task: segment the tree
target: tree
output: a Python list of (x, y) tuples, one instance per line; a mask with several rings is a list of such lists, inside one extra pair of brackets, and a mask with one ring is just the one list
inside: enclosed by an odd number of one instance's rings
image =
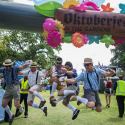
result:
[(0, 50), (0, 54), (3, 55), (0, 57), (1, 63), (0, 61), (1, 65), (0, 63), (1, 66), (2, 64), (5, 59), (6, 58), (10, 58), (14, 61), (21, 61), (32, 60), (37, 62), (41, 68), (45, 68), (49, 70), (52, 65), (54, 65), (55, 61), (57, 57), (57, 54), (56, 56), (55, 51), (59, 51), (58, 52), (61, 50), (61, 46), (57, 47), (58, 48), (53, 48), (48, 45), (43, 35), (41, 34), (32, 33), (17, 31), (7, 31), (9, 32), (4, 33), (1, 40), (4, 45), (6, 42), (6, 49), (4, 50)]
[(111, 53), (113, 53), (114, 57), (110, 59), (112, 60), (110, 60), (113, 66), (114, 65), (118, 65), (121, 69), (125, 71), (125, 42), (123, 43), (118, 46), (117, 45), (115, 49), (111, 49)]

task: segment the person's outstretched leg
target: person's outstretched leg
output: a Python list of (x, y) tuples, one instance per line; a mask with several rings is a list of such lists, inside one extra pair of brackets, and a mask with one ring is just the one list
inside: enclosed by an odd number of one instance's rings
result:
[(39, 107), (39, 108), (43, 107), (46, 102), (46, 100), (42, 98), (42, 96), (35, 90), (31, 88), (29, 91), (31, 95), (32, 93), (33, 95), (38, 97), (41, 101)]

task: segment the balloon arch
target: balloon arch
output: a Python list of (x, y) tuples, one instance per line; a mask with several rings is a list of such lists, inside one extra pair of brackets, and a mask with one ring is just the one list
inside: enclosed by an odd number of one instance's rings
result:
[(61, 43), (71, 43), (75, 46), (79, 48), (86, 44), (91, 44), (95, 42), (95, 43), (99, 44), (100, 42), (104, 43), (107, 48), (111, 45), (118, 46), (118, 45), (123, 43), (125, 39), (124, 35), (125, 33), (125, 12), (124, 8), (125, 5), (121, 3), (119, 4), (119, 8), (121, 9), (120, 13), (114, 13), (114, 8), (110, 7), (110, 2), (105, 5), (101, 5), (101, 9), (95, 2), (88, 0), (84, 0), (80, 3), (79, 1), (73, 0), (67, 0), (62, 4), (56, 1), (48, 1), (43, 3), (39, 5), (34, 5), (34, 8), (33, 6), (20, 4), (0, 1), (0, 28), (9, 29), (13, 29), (17, 30), (33, 32), (38, 33), (43, 33), (45, 37), (48, 44), (52, 47), (56, 47), (60, 46)]

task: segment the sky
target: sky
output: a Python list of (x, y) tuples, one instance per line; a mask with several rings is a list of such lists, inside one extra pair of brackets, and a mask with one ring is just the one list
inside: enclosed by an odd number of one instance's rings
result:
[[(63, 58), (63, 63), (64, 65), (66, 61), (68, 61), (72, 62), (74, 68), (77, 69), (78, 75), (84, 68), (83, 66), (84, 58), (92, 58), (94, 63), (94, 65), (98, 65), (98, 62), (100, 62), (101, 66), (103, 63), (103, 66), (108, 66), (110, 63), (110, 59), (114, 56), (111, 53), (110, 49), (116, 48), (113, 46), (111, 44), (109, 48), (106, 48), (104, 43), (100, 43), (98, 44), (94, 43), (90, 45), (89, 44), (85, 45), (84, 46), (80, 48), (76, 48), (72, 43), (68, 44), (67, 43), (63, 43), (62, 45), (62, 49), (59, 53), (55, 53), (59, 56)], [(125, 0), (92, 0), (100, 7), (102, 4), (105, 5), (108, 3), (110, 3), (110, 7), (113, 7), (114, 9), (114, 11), (112, 12), (119, 13), (120, 11), (118, 4), (119, 6), (119, 3), (125, 4)], [(35, 2), (36, 4), (41, 5), (38, 3), (43, 3), (49, 1), (49, 0), (18, 0), (14, 0), (14, 2), (22, 3), (25, 4), (34, 5)], [(66, 0), (55, 0), (61, 3), (62, 3)], [(83, 0), (80, 0), (80, 4), (82, 1)]]

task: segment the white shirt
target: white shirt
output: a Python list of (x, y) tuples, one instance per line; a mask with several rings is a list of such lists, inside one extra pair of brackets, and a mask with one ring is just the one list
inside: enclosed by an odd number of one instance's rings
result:
[[(22, 71), (23, 75), (28, 76), (28, 83), (31, 88), (33, 86), (36, 85), (36, 78), (38, 70), (37, 70), (34, 72), (33, 72), (30, 70), (25, 70), (27, 71)], [(37, 80), (37, 84), (40, 84), (41, 86), (41, 77), (45, 77), (45, 74), (41, 71), (39, 71)], [(29, 74), (28, 75), (28, 73), (29, 73)]]

